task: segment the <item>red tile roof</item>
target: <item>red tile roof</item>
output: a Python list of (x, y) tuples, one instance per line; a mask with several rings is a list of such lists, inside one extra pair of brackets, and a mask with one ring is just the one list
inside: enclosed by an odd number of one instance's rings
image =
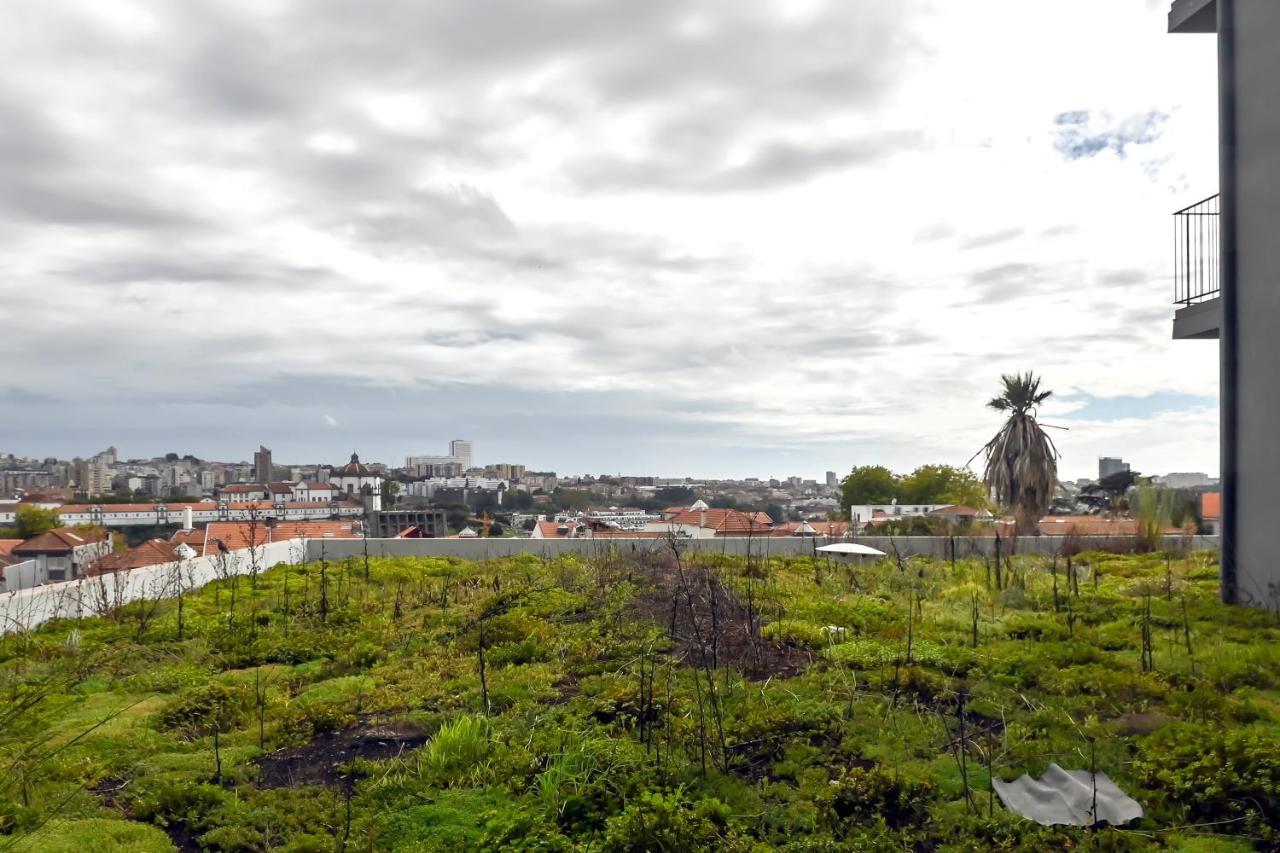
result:
[[(220, 504), (213, 501), (191, 502), (161, 502), (169, 512), (180, 512), (189, 507), (195, 511), (215, 511)], [(230, 512), (248, 511), (253, 508), (264, 510), (274, 509), (278, 504), (270, 500), (255, 500), (251, 501), (229, 501), (225, 503)], [(106, 504), (100, 505), (104, 513), (121, 512), (155, 512), (157, 503), (119, 504)], [(317, 502), (297, 501), (282, 501), (281, 504), (288, 509), (319, 509), (325, 506)], [(59, 512), (71, 514), (76, 513), (88, 513), (95, 505), (85, 504), (59, 506)], [(341, 506), (358, 506), (359, 504), (347, 501), (339, 501)]]
[(575, 527), (575, 525), (551, 521), (540, 520), (536, 524), (538, 530), (541, 534), (542, 538), (568, 538), (569, 534)]
[[(839, 537), (847, 535), (850, 527), (850, 521), (809, 521), (808, 523), (814, 530), (816, 536)], [(770, 532), (772, 536), (789, 536), (796, 535), (796, 531), (806, 522), (786, 522), (775, 525)]]
[(760, 512), (747, 513), (738, 510), (713, 508), (705, 510), (696, 510), (686, 509), (666, 520), (673, 524), (683, 524), (713, 529), (717, 535), (761, 534), (770, 531), (773, 526), (773, 521), (766, 513)]
[(218, 541), (222, 542), (228, 550), (238, 550), (298, 538), (330, 538), (349, 539), (360, 538), (361, 534), (356, 523), (351, 521), (318, 520), (314, 521), (280, 521), (270, 525), (264, 521), (255, 523), (244, 521), (220, 522), (210, 522), (203, 531), (181, 532), (170, 541), (184, 541), (196, 550), (198, 556), (212, 556), (219, 552)]
[(127, 551), (104, 556), (88, 567), (87, 574), (91, 575), (140, 568), (174, 562), (180, 558), (175, 553), (175, 548), (179, 543), (167, 542), (161, 539), (153, 539)]
[(107, 532), (101, 529), (75, 530), (68, 528), (57, 528), (31, 538), (11, 550), (11, 555), (70, 553), (74, 548), (99, 542), (107, 538)]
[(931, 511), (928, 514), (932, 516), (941, 516), (974, 517), (978, 515), (979, 510), (965, 505), (949, 505)]
[(350, 462), (346, 465), (333, 469), (330, 476), (365, 477), (371, 477), (376, 476), (374, 471), (361, 463), (357, 454), (353, 452)]
[(21, 544), (25, 540), (19, 539), (0, 539), (0, 559), (9, 556), (14, 548)]

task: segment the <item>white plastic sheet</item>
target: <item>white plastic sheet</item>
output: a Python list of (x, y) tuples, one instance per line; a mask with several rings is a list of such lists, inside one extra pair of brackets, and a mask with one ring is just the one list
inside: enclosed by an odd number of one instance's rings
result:
[[(1012, 782), (993, 780), (995, 790), (1005, 807), (1044, 826), (1062, 825), (1091, 826), (1101, 822), (1120, 825), (1142, 817), (1144, 813), (1141, 805), (1127, 795), (1104, 773), (1092, 774), (1088, 771), (1067, 771), (1052, 763), (1038, 781), (1025, 774)], [(1095, 783), (1097, 816), (1093, 815)]]

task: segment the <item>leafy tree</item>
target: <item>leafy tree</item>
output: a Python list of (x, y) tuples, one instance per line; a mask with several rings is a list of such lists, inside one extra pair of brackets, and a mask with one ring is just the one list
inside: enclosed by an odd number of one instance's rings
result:
[(655, 499), (665, 507), (680, 506), (689, 506), (697, 500), (697, 496), (693, 490), (683, 486), (661, 488), (655, 492)]
[(977, 508), (983, 508), (987, 502), (984, 486), (977, 476), (968, 470), (945, 465), (923, 465), (901, 479), (900, 502), (915, 504), (962, 504)]
[(885, 466), (869, 465), (854, 468), (841, 484), (841, 496), (842, 506), (847, 510), (850, 506), (866, 504), (887, 504), (897, 498), (900, 490), (900, 479)]
[(989, 408), (1009, 414), (998, 433), (982, 448), (986, 455), (984, 481), (1001, 505), (1013, 510), (1018, 534), (1027, 535), (1037, 532), (1039, 520), (1051, 505), (1057, 481), (1057, 452), (1054, 443), (1036, 419), (1037, 407), (1052, 395), (1050, 390), (1040, 391), (1040, 377), (1028, 372), (1024, 374), (1002, 375), (1003, 392), (988, 402)]
[(1134, 486), (1140, 475), (1137, 471), (1119, 471), (1104, 477), (1096, 483), (1089, 486), (1088, 490), (1095, 493), (1102, 492), (1114, 498), (1122, 497), (1130, 488)]
[(469, 507), (459, 504), (453, 504), (444, 507), (446, 515), (446, 523), (451, 530), (458, 531), (467, 526), (471, 513)]
[(775, 523), (783, 523), (786, 519), (786, 513), (781, 504), (775, 503), (769, 503), (766, 508), (766, 512)]
[(16, 537), (21, 538), (30, 538), (61, 526), (60, 513), (55, 509), (45, 509), (35, 506), (27, 505), (21, 506), (16, 510), (15, 523)]
[(522, 489), (508, 491), (504, 500), (504, 506), (513, 510), (527, 510), (533, 507), (534, 503), (534, 498), (529, 492)]
[(401, 491), (401, 483), (394, 480), (385, 480), (382, 489), (383, 502), (388, 509), (395, 506)]
[(557, 487), (549, 497), (550, 502), (553, 507), (566, 510), (586, 510), (602, 504), (603, 500), (600, 496), (590, 491)]

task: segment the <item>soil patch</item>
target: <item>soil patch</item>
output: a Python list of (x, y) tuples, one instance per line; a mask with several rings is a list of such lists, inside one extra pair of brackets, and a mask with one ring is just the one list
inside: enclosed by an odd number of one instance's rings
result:
[(182, 824), (171, 824), (162, 828), (180, 853), (201, 853), (205, 849), (197, 840), (197, 834)]
[(749, 679), (788, 678), (805, 671), (816, 659), (810, 649), (761, 637), (761, 630), (767, 622), (757, 601), (745, 601), (724, 583), (714, 571), (704, 566), (677, 565), (673, 561), (650, 567), (650, 585), (636, 596), (631, 605), (635, 614), (661, 625), (676, 646), (674, 654), (690, 666), (732, 667)]
[(356, 759), (383, 760), (401, 756), (423, 745), (429, 738), (416, 726), (403, 723), (351, 729), (341, 732), (320, 734), (306, 746), (278, 751), (257, 759), (260, 772), (258, 786), (265, 788), (302, 787), (314, 785), (348, 787), (356, 780), (347, 766)]

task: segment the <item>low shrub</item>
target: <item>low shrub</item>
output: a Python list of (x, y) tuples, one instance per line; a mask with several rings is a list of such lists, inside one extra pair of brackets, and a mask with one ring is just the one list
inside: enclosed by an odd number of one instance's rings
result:
[(1280, 759), (1274, 732), (1260, 727), (1225, 730), (1219, 724), (1173, 724), (1148, 737), (1134, 769), (1148, 788), (1159, 793), (1169, 805), (1184, 808), (1192, 823), (1221, 822), (1220, 831), (1232, 834), (1252, 835), (1267, 841), (1280, 841)]
[(856, 766), (842, 769), (826, 790), (820, 794), (818, 804), (824, 822), (837, 837), (844, 837), (853, 829), (867, 822), (882, 819), (887, 826), (897, 828), (918, 824), (925, 820), (934, 791), (932, 783), (925, 780), (912, 780), (878, 766), (866, 768)]
[(218, 681), (211, 681), (185, 691), (161, 711), (158, 722), (161, 728), (179, 732), (186, 737), (192, 738), (209, 735), (214, 731), (227, 732), (239, 727), (246, 722), (254, 702), (253, 692), (242, 685), (227, 685)]
[(707, 850), (731, 850), (741, 842), (731, 837), (728, 824), (730, 816), (728, 807), (716, 799), (689, 800), (678, 790), (669, 794), (646, 792), (629, 805), (618, 815), (608, 820), (601, 850), (605, 853), (648, 853), (655, 850), (667, 853), (690, 853)]

